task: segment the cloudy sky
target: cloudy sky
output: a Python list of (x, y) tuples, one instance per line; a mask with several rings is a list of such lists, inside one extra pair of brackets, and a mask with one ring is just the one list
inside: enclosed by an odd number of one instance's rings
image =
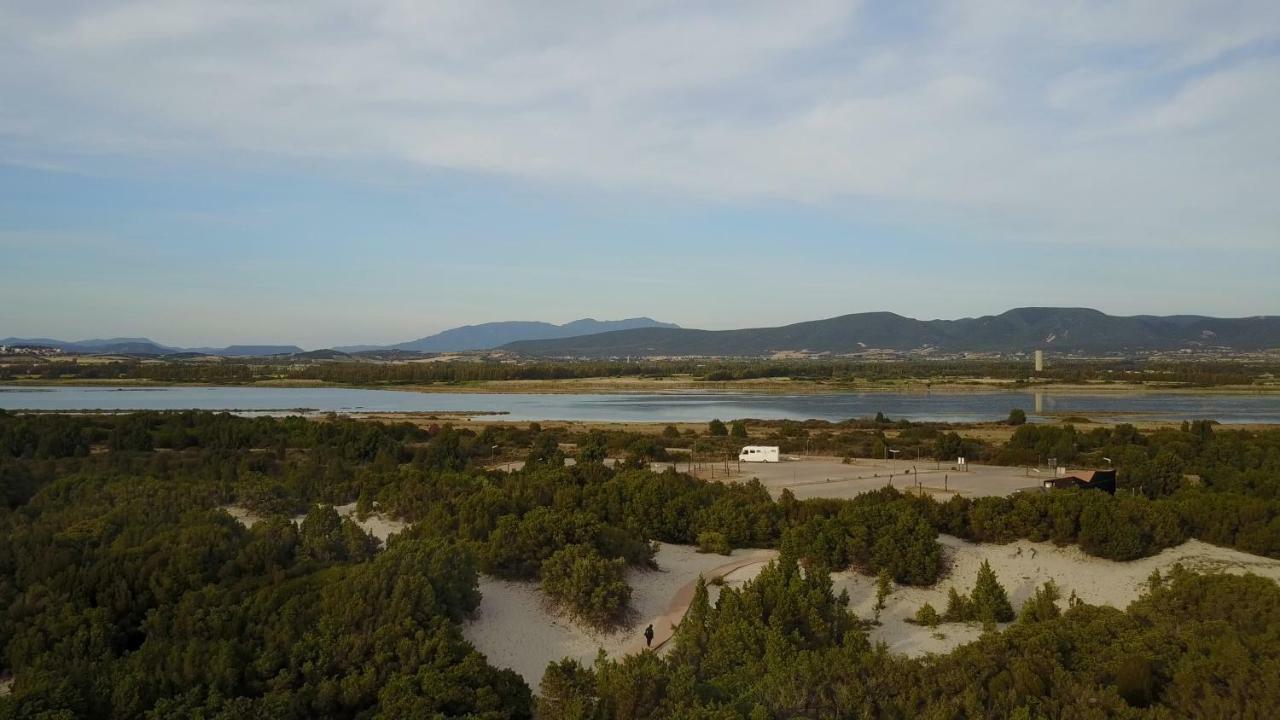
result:
[(771, 325), (872, 309), (925, 318), (982, 315), (1022, 305), (1092, 306), (1116, 314), (1280, 315), (1280, 4), (1272, 0), (789, 2), (599, 2), (159, 0), (137, 2), (0, 0), (0, 335), (146, 335), (173, 344), (279, 341), (308, 346), (406, 340), (459, 324), (505, 319), (567, 320), (642, 315), (708, 328)]

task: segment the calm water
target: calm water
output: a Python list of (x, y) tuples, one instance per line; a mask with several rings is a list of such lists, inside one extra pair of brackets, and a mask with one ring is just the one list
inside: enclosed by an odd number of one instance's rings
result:
[(966, 422), (1003, 419), (1012, 407), (1021, 407), (1034, 417), (1037, 411), (1078, 414), (1102, 421), (1136, 414), (1146, 419), (1176, 420), (1205, 418), (1227, 423), (1280, 423), (1280, 395), (1086, 394), (1040, 395), (1022, 392), (908, 393), (852, 393), (813, 395), (770, 395), (696, 392), (617, 394), (502, 394), (424, 393), (402, 391), (332, 388), (189, 387), (0, 387), (0, 408), (40, 410), (173, 410), (196, 409), (280, 414), (291, 411), (380, 412), (501, 412), (504, 420), (559, 420), (701, 422), (714, 418), (805, 419), (841, 420), (884, 413), (892, 418), (928, 421)]

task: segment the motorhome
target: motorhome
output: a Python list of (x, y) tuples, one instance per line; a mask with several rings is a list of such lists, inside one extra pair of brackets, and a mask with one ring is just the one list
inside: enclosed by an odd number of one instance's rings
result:
[(746, 446), (741, 449), (738, 458), (740, 462), (779, 462), (780, 456), (778, 446)]

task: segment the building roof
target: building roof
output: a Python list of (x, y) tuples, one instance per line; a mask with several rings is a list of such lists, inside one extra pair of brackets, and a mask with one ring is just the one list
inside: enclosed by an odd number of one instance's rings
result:
[(1100, 474), (1104, 477), (1109, 477), (1113, 471), (1083, 470), (1078, 471), (1072, 471), (1063, 477), (1078, 479), (1083, 482), (1088, 483), (1094, 482), (1096, 476)]

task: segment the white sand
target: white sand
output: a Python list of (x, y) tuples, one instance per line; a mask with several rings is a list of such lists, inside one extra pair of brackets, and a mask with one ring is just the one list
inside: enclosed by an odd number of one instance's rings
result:
[[(1251, 572), (1280, 582), (1280, 561), (1193, 541), (1145, 559), (1123, 563), (1087, 556), (1078, 547), (1019, 541), (1005, 545), (972, 544), (948, 535), (939, 535), (950, 571), (947, 578), (930, 588), (895, 587), (880, 618), (881, 624), (871, 631), (872, 642), (884, 642), (892, 652), (913, 656), (947, 652), (981, 636), (978, 624), (944, 623), (933, 629), (906, 623), (926, 601), (943, 613), (950, 586), (965, 594), (971, 590), (981, 563), (988, 560), (1008, 594), (1015, 611), (1046, 581), (1053, 578), (1061, 590), (1063, 608), (1072, 592), (1087, 603), (1123, 608), (1139, 597), (1152, 571), (1166, 571), (1177, 563), (1198, 571)], [(665, 641), (687, 605), (690, 590), (698, 575), (723, 575), (724, 586), (737, 587), (756, 576), (775, 551), (735, 551), (731, 557), (698, 553), (690, 546), (659, 544), (658, 571), (629, 570), (627, 580), (633, 589), (631, 626), (611, 633), (598, 633), (554, 610), (533, 582), (513, 582), (482, 576), (479, 584), (483, 599), (476, 618), (463, 625), (464, 636), (496, 666), (515, 670), (536, 690), (548, 663), (568, 657), (590, 664), (601, 649), (615, 657), (643, 649), (643, 627), (654, 623), (657, 647)], [(835, 591), (848, 590), (851, 611), (868, 620), (874, 616), (875, 579), (849, 571), (832, 574)], [(382, 542), (408, 525), (374, 514), (359, 524)], [(223, 509), (249, 528), (260, 519), (243, 508), (228, 506)], [(354, 503), (336, 508), (341, 516), (354, 516)], [(719, 597), (720, 587), (711, 585), (712, 603)]]
[[(1280, 581), (1280, 560), (1265, 558), (1193, 540), (1149, 558), (1128, 562), (1115, 562), (1085, 555), (1077, 546), (1057, 547), (1051, 544), (1019, 541), (1007, 545), (973, 544), (944, 534), (939, 537), (951, 567), (949, 576), (931, 588), (897, 587), (889, 598), (879, 626), (872, 631), (871, 640), (885, 642), (891, 651), (911, 656), (947, 652), (980, 636), (980, 626), (945, 622), (933, 630), (904, 622), (927, 601), (941, 614), (945, 609), (948, 589), (954, 585), (963, 595), (971, 591), (982, 561), (987, 559), (1007, 592), (1015, 611), (1046, 581), (1053, 578), (1064, 596), (1059, 605), (1064, 607), (1073, 590), (1086, 603), (1124, 608), (1139, 597), (1151, 572), (1158, 569), (1164, 572), (1177, 563), (1196, 571), (1222, 571), (1240, 574), (1249, 572)], [(846, 589), (851, 597), (850, 609), (864, 619), (874, 616), (876, 579), (850, 572), (832, 574), (836, 590)]]
[[(384, 545), (390, 536), (403, 530), (408, 527), (408, 523), (386, 517), (378, 513), (372, 513), (363, 520), (356, 517), (355, 512), (356, 503), (351, 503), (334, 507), (340, 517), (351, 517), (361, 528), (370, 533)], [(233, 505), (220, 506), (225, 511), (247, 528), (251, 528), (265, 518), (242, 507)], [(299, 515), (291, 519), (296, 524), (300, 524), (306, 515)]]
[(341, 517), (351, 517), (361, 528), (370, 533), (384, 545), (391, 535), (399, 532), (407, 528), (409, 524), (403, 521), (393, 519), (376, 512), (369, 514), (363, 521), (355, 516), (356, 502), (334, 507)]
[(225, 505), (219, 507), (229, 514), (243, 526), (250, 529), (265, 518), (242, 507), (233, 505)]
[(635, 611), (631, 627), (608, 633), (597, 633), (553, 610), (534, 582), (512, 582), (481, 576), (480, 587), (483, 599), (476, 618), (463, 626), (464, 635), (493, 665), (515, 670), (536, 690), (548, 663), (568, 657), (590, 664), (601, 649), (614, 657), (643, 648), (642, 630), (652, 621), (659, 636), (670, 629), (670, 622), (663, 626), (662, 620), (671, 616), (673, 599), (700, 575), (734, 561), (766, 560), (774, 556), (773, 551), (735, 551), (731, 557), (715, 554), (698, 554), (693, 547), (661, 544), (656, 559), (660, 569), (656, 571), (630, 570), (626, 579), (633, 589), (631, 603)]

